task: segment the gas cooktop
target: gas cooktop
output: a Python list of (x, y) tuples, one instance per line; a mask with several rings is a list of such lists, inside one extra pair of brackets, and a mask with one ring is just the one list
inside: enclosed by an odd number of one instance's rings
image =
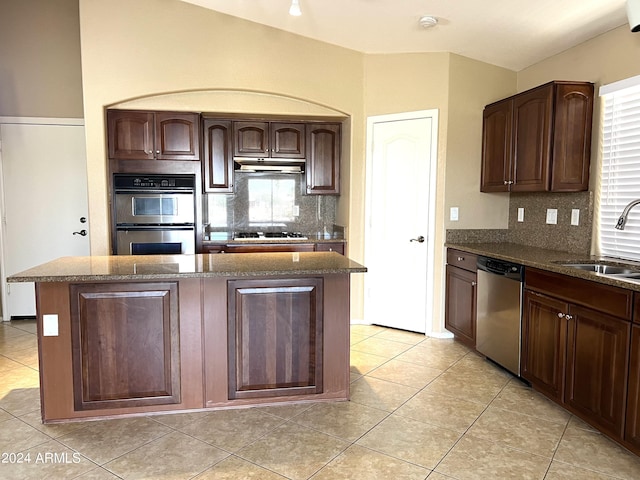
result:
[(233, 240), (253, 240), (276, 239), (286, 239), (307, 240), (308, 238), (301, 233), (297, 232), (234, 232)]

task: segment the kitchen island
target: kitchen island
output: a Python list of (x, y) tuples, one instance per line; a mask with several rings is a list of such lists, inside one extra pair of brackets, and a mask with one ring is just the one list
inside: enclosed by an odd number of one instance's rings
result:
[(65, 257), (8, 277), (7, 282), (35, 282), (42, 421), (46, 423), (77, 419), (188, 410), (235, 407), (296, 401), (349, 400), (349, 372), (350, 274), (366, 272), (365, 267), (335, 252), (287, 253)]

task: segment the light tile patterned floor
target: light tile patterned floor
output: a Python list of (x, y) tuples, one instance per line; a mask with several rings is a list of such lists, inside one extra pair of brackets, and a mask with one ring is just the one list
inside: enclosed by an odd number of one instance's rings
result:
[(640, 479), (640, 458), (626, 451), (500, 369), (456, 342), (373, 326), (352, 325), (352, 401), (151, 416), (47, 426), (40, 424), (35, 326), (33, 321), (0, 323), (0, 479), (237, 479), (391, 480), (404, 479), (457, 480), (478, 479)]

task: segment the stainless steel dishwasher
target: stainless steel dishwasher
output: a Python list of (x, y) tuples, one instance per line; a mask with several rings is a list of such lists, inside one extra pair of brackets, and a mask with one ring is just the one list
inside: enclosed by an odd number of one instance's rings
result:
[(477, 312), (476, 349), (490, 359), (516, 375), (520, 377), (520, 356), (523, 283), (524, 269), (522, 265), (512, 263), (481, 256), (479, 256), (477, 262)]

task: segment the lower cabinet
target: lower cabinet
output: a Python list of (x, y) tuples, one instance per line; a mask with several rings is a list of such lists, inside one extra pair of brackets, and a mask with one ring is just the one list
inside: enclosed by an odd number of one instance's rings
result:
[(567, 374), (565, 388), (565, 403), (605, 431), (622, 439), (624, 428), (629, 356), (630, 322), (613, 317), (588, 309), (571, 305), (568, 317), (568, 337)]
[(71, 309), (71, 334), (74, 407), (76, 411), (95, 409), (131, 407), (180, 403), (180, 341), (178, 313), (178, 286), (176, 282), (143, 283), (125, 282), (127, 283), (83, 284), (70, 285)]
[(284, 280), (275, 279), (255, 280), (231, 280), (228, 284), (228, 387), (229, 399), (315, 394), (323, 392), (323, 278), (303, 278)]
[[(632, 291), (534, 269), (527, 269), (523, 310), (522, 359), (522, 375), (536, 389), (621, 443), (625, 443), (625, 424), (627, 437), (636, 435), (636, 430), (640, 424), (632, 411), (633, 401), (637, 402), (638, 385), (634, 386), (633, 374), (640, 380), (640, 365), (630, 368), (639, 352), (632, 352), (630, 362), (632, 295)], [(627, 416), (627, 402), (631, 414)], [(626, 390), (629, 380), (629, 398)]]
[(453, 249), (449, 249), (447, 253), (446, 281), (445, 316), (445, 328), (454, 334), (457, 339), (471, 347), (475, 348), (476, 340), (476, 294), (477, 277), (476, 256)]
[[(625, 431), (625, 441), (640, 452), (640, 325), (633, 324), (631, 331), (629, 373), (629, 377), (627, 395), (627, 409)], [(640, 294), (635, 296), (640, 299)]]
[(567, 323), (563, 312), (568, 311), (568, 305), (564, 302), (526, 289), (524, 296), (522, 334), (521, 364), (522, 376), (538, 389), (549, 397), (559, 402), (563, 401), (567, 330)]

